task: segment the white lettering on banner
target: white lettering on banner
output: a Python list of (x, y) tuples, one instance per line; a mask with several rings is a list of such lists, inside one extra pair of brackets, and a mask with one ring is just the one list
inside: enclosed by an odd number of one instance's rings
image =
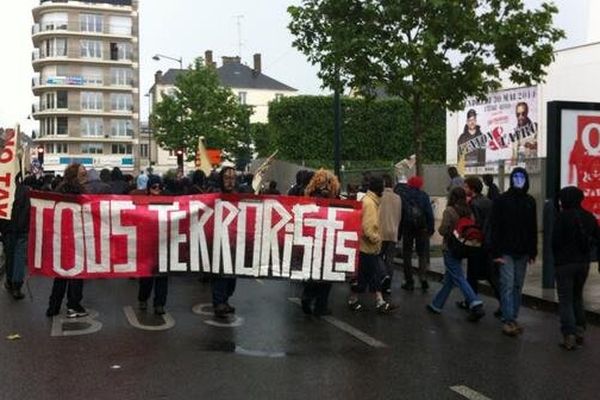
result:
[(174, 211), (179, 209), (179, 204), (177, 201), (175, 204), (169, 205), (151, 205), (148, 207), (150, 211), (156, 211), (158, 215), (159, 253), (159, 272), (168, 272), (167, 258), (168, 256), (168, 215), (169, 211)]
[(127, 237), (127, 261), (122, 264), (115, 264), (113, 268), (115, 272), (122, 273), (131, 272), (135, 272), (137, 267), (137, 251), (136, 247), (137, 241), (137, 237), (136, 228), (132, 226), (123, 226), (121, 222), (121, 215), (122, 211), (133, 210), (136, 208), (131, 201), (111, 201), (111, 214), (112, 224), (111, 231), (114, 236), (122, 235)]
[(170, 252), (170, 261), (169, 270), (183, 272), (187, 271), (187, 264), (179, 261), (179, 254), (180, 256), (179, 247), (180, 243), (184, 243), (188, 240), (186, 234), (180, 234), (180, 221), (184, 220), (187, 214), (186, 211), (181, 210), (171, 211), (170, 225), (171, 223)]
[(290, 272), (292, 279), (301, 280), (305, 280), (310, 278), (311, 266), (311, 259), (310, 255), (312, 254), (313, 241), (311, 237), (302, 235), (303, 227), (303, 220), (304, 214), (318, 212), (318, 207), (314, 204), (307, 205), (296, 205), (293, 207), (294, 219), (294, 245), (300, 245), (304, 247), (304, 250), (302, 262), (302, 269)]
[[(210, 263), (207, 240), (205, 230), (205, 225), (215, 212), (212, 209), (202, 202), (198, 201), (191, 201), (189, 205), (190, 215), (190, 244), (189, 248), (190, 254), (190, 268), (192, 272), (199, 272), (200, 268), (200, 257), (202, 262), (202, 268), (203, 272), (210, 272)], [(200, 254), (198, 254), (198, 250), (200, 250)], [(198, 245), (199, 249), (195, 246)]]
[[(72, 277), (84, 272), (84, 245), (82, 225), (81, 206), (80, 204), (62, 202), (57, 204), (54, 210), (53, 260), (53, 268), (55, 272), (64, 277)], [(74, 255), (74, 265), (70, 266), (63, 265), (62, 260), (62, 239), (72, 234), (74, 245), (73, 249)], [(70, 212), (72, 220), (72, 232), (64, 232), (62, 229), (62, 222), (65, 212)]]
[[(250, 203), (244, 202), (239, 204), (238, 229), (236, 243), (236, 251), (235, 268), (236, 274), (246, 276), (258, 276), (259, 272), (260, 252), (260, 246), (262, 238), (262, 233), (260, 223), (257, 222), (262, 219), (263, 213), (263, 203)], [(247, 219), (249, 208), (255, 208), (255, 216), (256, 214), (254, 237), (252, 264), (248, 267), (245, 266), (246, 236)]]
[[(596, 156), (600, 155), (600, 124), (596, 123), (588, 123), (584, 128), (582, 132), (582, 143), (584, 147), (590, 156)], [(591, 143), (591, 133), (595, 128), (598, 140), (597, 141), (596, 147), (593, 147)]]
[(35, 211), (36, 218), (35, 237), (34, 243), (36, 243), (34, 255), (34, 269), (42, 269), (42, 251), (43, 247), (42, 244), (44, 220), (43, 215), (44, 210), (54, 208), (55, 202), (46, 200), (39, 200), (35, 199), (37, 200), (32, 201), (31, 206)]
[[(212, 273), (220, 273), (221, 255), (223, 259), (223, 268), (222, 272), (226, 274), (233, 274), (233, 268), (230, 247), (229, 226), (235, 219), (239, 211), (238, 208), (229, 202), (217, 200), (215, 205), (216, 213), (215, 211), (213, 246)], [(223, 219), (223, 212), (226, 208), (228, 212), (227, 216)]]
[(83, 205), (83, 214), (84, 230), (87, 234), (85, 236), (86, 255), (87, 267), (88, 272), (95, 273), (105, 273), (110, 272), (110, 237), (109, 233), (110, 227), (110, 202), (106, 201), (101, 201), (99, 205), (99, 209), (100, 235), (99, 239), (100, 245), (100, 262), (96, 262), (97, 258), (95, 242), (94, 227), (94, 222), (91, 209), (91, 204), (87, 204)]
[[(269, 276), (269, 266), (271, 261), (273, 276), (281, 277), (281, 266), (279, 253), (278, 232), (288, 224), (292, 217), (279, 202), (271, 200), (264, 201), (265, 215), (263, 221), (262, 237), (261, 266), (260, 276)], [(272, 226), (273, 210), (282, 218), (278, 223)]]

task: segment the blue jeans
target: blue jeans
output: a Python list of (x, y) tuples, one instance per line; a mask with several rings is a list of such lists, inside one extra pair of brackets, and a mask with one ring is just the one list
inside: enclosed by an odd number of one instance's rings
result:
[(500, 299), (503, 322), (513, 322), (517, 319), (521, 303), (522, 290), (527, 268), (527, 256), (517, 256), (504, 255), (501, 257), (505, 260), (504, 264), (499, 266), (500, 274)]
[(23, 283), (26, 273), (27, 257), (28, 233), (8, 233), (5, 238), (5, 244), (7, 281), (13, 284), (19, 285)]
[(466, 280), (461, 264), (461, 259), (458, 259), (452, 256), (449, 251), (444, 250), (443, 255), (445, 267), (445, 273), (442, 287), (434, 297), (431, 305), (436, 311), (440, 312), (454, 287), (458, 287), (461, 291), (471, 309), (479, 305), (483, 304)]

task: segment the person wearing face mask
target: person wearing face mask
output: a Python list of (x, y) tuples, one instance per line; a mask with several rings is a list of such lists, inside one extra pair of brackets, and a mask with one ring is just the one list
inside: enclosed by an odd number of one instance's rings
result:
[(491, 219), (491, 253), (493, 260), (499, 267), (499, 274), (500, 298), (503, 326), (502, 332), (509, 336), (516, 336), (522, 333), (523, 329), (517, 322), (527, 265), (535, 262), (537, 255), (537, 222), (536, 203), (534, 198), (528, 194), (529, 186), (529, 179), (526, 169), (518, 167), (511, 172), (509, 190), (501, 195), (493, 204)]

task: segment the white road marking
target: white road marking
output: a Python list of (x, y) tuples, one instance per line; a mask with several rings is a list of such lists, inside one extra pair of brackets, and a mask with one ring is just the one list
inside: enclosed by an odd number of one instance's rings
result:
[[(99, 314), (97, 311), (88, 309), (89, 316), (78, 318), (66, 318), (66, 315), (62, 314), (53, 317), (52, 321), (51, 336), (56, 337), (75, 336), (91, 334), (95, 333), (101, 330), (103, 326), (101, 322), (95, 319)], [(65, 325), (73, 325), (76, 324), (84, 324), (88, 327), (81, 329), (64, 330)]]
[[(321, 319), (325, 321), (350, 335), (363, 342), (370, 346), (377, 348), (386, 348), (390, 346), (376, 339), (346, 323), (334, 317), (330, 316), (322, 316)], [(301, 305), (300, 299), (296, 298), (289, 298), (289, 301), (297, 305)]]
[(265, 284), (263, 280), (259, 279), (255, 279), (256, 281), (257, 282), (262, 285), (263, 285)]
[(459, 386), (454, 386), (450, 387), (451, 390), (466, 398), (470, 400), (491, 400), (490, 398), (485, 396), (478, 392), (466, 386), (462, 385), (457, 385)]
[(239, 346), (236, 346), (235, 351), (235, 353), (242, 355), (254, 357), (277, 358), (285, 357), (286, 354), (283, 352), (271, 352), (256, 350), (247, 350)]
[[(216, 327), (238, 327), (244, 325), (244, 318), (233, 315), (223, 320), (211, 319), (203, 321), (205, 324)], [(203, 303), (201, 304), (197, 304), (192, 307), (192, 312), (197, 315), (207, 316), (214, 317), (213, 307), (212, 303)]]
[(145, 325), (140, 322), (132, 306), (124, 306), (123, 310), (129, 323), (134, 327), (138, 329), (150, 331), (162, 331), (170, 329), (175, 326), (175, 321), (172, 317), (168, 312), (160, 316), (162, 318), (164, 323), (160, 325)]

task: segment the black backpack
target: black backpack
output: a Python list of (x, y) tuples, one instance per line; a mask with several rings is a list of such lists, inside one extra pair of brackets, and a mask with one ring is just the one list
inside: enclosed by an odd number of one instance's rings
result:
[(425, 213), (423, 209), (419, 205), (416, 198), (413, 196), (406, 196), (406, 201), (403, 202), (403, 208), (402, 217), (404, 221), (403, 225), (408, 229), (415, 231), (427, 230), (427, 221)]

